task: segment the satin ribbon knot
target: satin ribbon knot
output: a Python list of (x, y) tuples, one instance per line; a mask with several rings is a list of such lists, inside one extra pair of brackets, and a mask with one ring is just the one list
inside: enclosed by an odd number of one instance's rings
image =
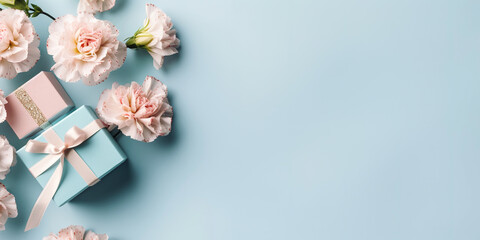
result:
[(65, 135), (65, 141), (62, 145), (58, 146), (54, 144), (50, 143), (46, 143), (34, 140), (29, 141), (26, 146), (26, 152), (36, 153), (57, 154), (62, 154), (68, 149), (74, 148), (78, 146), (84, 142), (88, 137), (86, 132), (74, 125)]
[(66, 158), (69, 162), (89, 186), (96, 184), (100, 180), (93, 172), (74, 149), (79, 146), (105, 126), (101, 121), (97, 119), (82, 129), (76, 126), (73, 127), (66, 132), (64, 137), (64, 141), (58, 136), (52, 128), (47, 129), (42, 135), (48, 142), (43, 142), (35, 140), (29, 140), (25, 148), (25, 152), (47, 154), (45, 157), (31, 167), (29, 169), (33, 176), (36, 178), (52, 167), (55, 163), (60, 162), (38, 198), (29, 217), (25, 231), (27, 231), (38, 226), (51, 200), (57, 191), (61, 181)]

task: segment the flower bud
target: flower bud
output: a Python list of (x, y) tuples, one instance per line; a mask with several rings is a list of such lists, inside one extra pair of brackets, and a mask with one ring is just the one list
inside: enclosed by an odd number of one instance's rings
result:
[(135, 36), (135, 44), (139, 47), (143, 47), (150, 43), (153, 39), (155, 37), (151, 34), (147, 32), (143, 33), (141, 33)]
[(139, 29), (132, 37), (128, 38), (127, 42), (126, 43), (127, 47), (132, 48), (146, 48), (146, 44), (147, 46), (154, 38), (154, 36), (145, 29), (148, 29), (148, 23), (147, 21), (146, 25)]

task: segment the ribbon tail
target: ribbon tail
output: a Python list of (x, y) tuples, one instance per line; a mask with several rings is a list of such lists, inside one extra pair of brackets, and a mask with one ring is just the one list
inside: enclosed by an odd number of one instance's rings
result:
[(25, 232), (37, 227), (39, 225), (42, 218), (51, 200), (55, 194), (59, 186), (62, 177), (64, 165), (64, 157), (62, 154), (59, 164), (54, 172), (52, 176), (45, 186), (45, 187), (38, 198), (33, 208), (26, 225)]

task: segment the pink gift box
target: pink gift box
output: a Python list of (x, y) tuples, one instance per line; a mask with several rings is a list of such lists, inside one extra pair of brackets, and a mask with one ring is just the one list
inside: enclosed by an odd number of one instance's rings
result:
[(5, 106), (7, 113), (7, 121), (13, 130), (20, 139), (37, 133), (42, 127), (46, 127), (52, 122), (69, 111), (74, 105), (71, 99), (53, 74), (49, 72), (41, 72), (35, 76), (12, 93), (6, 97), (8, 102)]

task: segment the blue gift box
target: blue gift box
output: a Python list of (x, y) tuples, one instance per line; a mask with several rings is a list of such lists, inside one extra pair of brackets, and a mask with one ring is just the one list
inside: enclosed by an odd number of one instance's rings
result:
[[(74, 148), (87, 165), (97, 177), (98, 179), (102, 178), (126, 160), (126, 156), (120, 147), (107, 130), (103, 128), (80, 145)], [(66, 159), (62, 179), (59, 187), (53, 198), (54, 202), (59, 206), (61, 206), (75, 197), (89, 187), (80, 175)], [(64, 141), (64, 136), (67, 131), (74, 126), (83, 128), (98, 118), (92, 109), (86, 106), (82, 106), (52, 126), (53, 129), (60, 138)], [(46, 156), (46, 154), (32, 153), (25, 151), (25, 146), (17, 151), (18, 158), (29, 168)], [(52, 175), (58, 163), (36, 178), (42, 187), (44, 187)], [(41, 135), (34, 139), (43, 143), (48, 141)]]

